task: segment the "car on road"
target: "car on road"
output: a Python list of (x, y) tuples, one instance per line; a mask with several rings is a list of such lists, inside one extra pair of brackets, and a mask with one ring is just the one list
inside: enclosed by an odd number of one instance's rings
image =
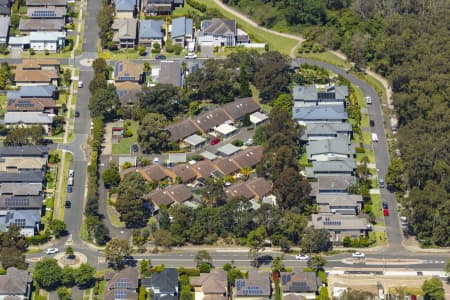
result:
[(196, 59), (197, 58), (196, 54), (191, 52), (192, 53), (188, 53), (185, 57), (185, 59)]
[(222, 140), (218, 137), (213, 138), (210, 142), (210, 145), (215, 145), (217, 144)]
[(370, 123), (370, 127), (374, 127), (375, 125), (375, 121), (374, 120), (370, 120), (369, 123)]
[(46, 250), (46, 254), (50, 255), (51, 254), (55, 254), (59, 252), (59, 249), (57, 248), (49, 248)]
[(380, 188), (384, 188), (385, 186), (385, 182), (383, 178), (379, 178), (379, 186)]
[(383, 209), (383, 215), (386, 217), (390, 216), (389, 215), (389, 209)]
[(160, 55), (156, 55), (155, 58), (156, 59), (166, 59), (166, 56), (164, 55), (158, 54)]
[(83, 88), (83, 81), (79, 80), (78, 83), (78, 88)]
[(357, 252), (352, 253), (352, 257), (355, 258), (364, 258), (365, 256), (366, 255), (362, 252), (357, 251)]
[(70, 200), (66, 200), (65, 203), (65, 207), (67, 208), (71, 208), (71, 201)]
[(366, 96), (365, 99), (367, 104), (372, 104), (372, 98), (370, 96)]
[(152, 162), (154, 164), (159, 164), (159, 158), (157, 157), (155, 157)]
[(80, 112), (76, 111), (75, 114), (76, 119), (77, 118), (80, 117)]
[(307, 261), (309, 260), (309, 256), (304, 254), (298, 254), (300, 255), (296, 255), (295, 258), (296, 260)]
[(137, 144), (133, 144), (132, 147), (132, 151), (134, 152), (138, 152), (139, 150), (139, 148)]
[(69, 185), (67, 187), (67, 193), (72, 193), (73, 189), (73, 187)]
[(70, 169), (69, 172), (69, 177), (74, 177), (74, 170)]
[(74, 178), (73, 177), (69, 177), (68, 180), (68, 184), (69, 186), (73, 186), (74, 182)]
[(384, 202), (382, 203), (383, 209), (388, 209), (388, 203), (387, 202)]
[(47, 145), (55, 143), (52, 141), (54, 140), (48, 139), (44, 139), (42, 142), (43, 145)]
[(373, 143), (374, 142), (378, 142), (378, 137), (376, 133), (373, 133), (371, 134), (372, 138)]

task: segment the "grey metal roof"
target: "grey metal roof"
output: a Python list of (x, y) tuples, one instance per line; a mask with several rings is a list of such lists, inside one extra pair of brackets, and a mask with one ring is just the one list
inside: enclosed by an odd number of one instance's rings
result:
[(15, 224), (23, 228), (28, 227), (35, 227), (38, 222), (40, 221), (41, 217), (41, 213), (40, 209), (38, 210), (10, 210), (6, 213), (5, 220), (4, 218), (5, 222), (4, 224), (8, 227), (11, 225)]
[(192, 36), (193, 32), (193, 19), (184, 17), (180, 17), (172, 20), (172, 31), (171, 36), (172, 38), (184, 36)]
[(296, 100), (316, 100), (317, 98), (317, 89), (313, 86), (294, 86), (293, 89), (293, 99)]
[(14, 196), (37, 196), (41, 194), (43, 189), (42, 184), (40, 183), (30, 183), (23, 185), (25, 184), (17, 183), (1, 183), (0, 186), (0, 191), (2, 195), (6, 195), (6, 194)]
[(115, 0), (115, 6), (116, 12), (134, 12), (134, 11), (136, 4), (136, 0)]
[(307, 135), (331, 135), (339, 133), (345, 133), (352, 132), (352, 126), (350, 123), (344, 122), (337, 122), (335, 123), (310, 123), (306, 125), (306, 129), (305, 131)]
[(321, 173), (343, 173), (341, 172), (349, 173), (356, 169), (356, 164), (353, 159), (348, 158), (343, 160), (323, 161), (313, 161), (313, 167), (314, 173), (320, 172)]
[(358, 206), (361, 202), (362, 204), (363, 200), (362, 195), (350, 194), (318, 194), (316, 200), (318, 205), (339, 206)]
[(26, 6), (67, 6), (67, 0), (26, 0)]
[(326, 154), (334, 154), (345, 155), (349, 156), (349, 155), (353, 154), (352, 147), (348, 145), (347, 139), (341, 137), (341, 138), (326, 139), (314, 141), (310, 141), (306, 148), (307, 153), (309, 158), (311, 159), (313, 155)]
[(204, 151), (200, 153), (201, 156), (207, 159), (212, 160), (216, 159), (217, 157), (218, 156), (208, 151)]
[(370, 224), (368, 222), (365, 218), (352, 215), (328, 214), (311, 214), (312, 221), (312, 225), (317, 229), (340, 230), (367, 230), (371, 228)]
[[(20, 196), (2, 195), (0, 198), (0, 209), (41, 209), (43, 202), (44, 197), (42, 195), (38, 196)], [(25, 187), (31, 184), (20, 184)], [(2, 190), (4, 185), (5, 184), (1, 184)]]
[(201, 28), (202, 26), (203, 33), (207, 34), (220, 36), (233, 34), (231, 35), (236, 35), (236, 21), (234, 20), (223, 19), (217, 18), (212, 18), (214, 19), (202, 21)]
[[(60, 39), (62, 39), (66, 37), (66, 33), (63, 31), (32, 31), (34, 32), (30, 32), (29, 36), (30, 42), (39, 41), (51, 41), (56, 42)], [(64, 27), (64, 19), (62, 23)], [(54, 20), (57, 21), (61, 21), (59, 20)], [(50, 20), (46, 20), (44, 21), (48, 21)]]
[(55, 93), (56, 87), (52, 85), (39, 85), (37, 86), (23, 86), (17, 91), (8, 91), (7, 94), (7, 99), (26, 98), (52, 98), (54, 91)]
[(22, 171), (20, 172), (0, 172), (0, 183), (12, 182), (21, 183), (42, 183), (44, 178), (44, 172), (40, 171)]
[(8, 35), (9, 28), (10, 22), (10, 17), (8, 16), (1, 16), (0, 19), (0, 37), (2, 38), (6, 38)]
[(317, 183), (318, 185), (318, 190), (319, 192), (328, 191), (340, 191), (347, 190), (350, 185), (355, 183), (356, 181), (355, 177), (351, 176), (320, 176)]
[(7, 112), (5, 115), (4, 120), (5, 124), (21, 124), (19, 123), (28, 124), (51, 124), (53, 120), (53, 118), (47, 114), (46, 113), (38, 112)]
[(192, 135), (187, 138), (183, 141), (193, 146), (196, 146), (201, 144), (205, 142), (206, 139), (196, 134)]
[(139, 38), (150, 39), (154, 38), (156, 39), (160, 39), (163, 37), (162, 28), (163, 24), (163, 20), (143, 20), (140, 22), (139, 33)]
[(317, 89), (315, 86), (295, 86), (293, 89), (293, 95), (294, 101), (316, 101), (325, 100), (323, 101), (330, 100), (344, 100), (348, 95), (348, 86), (336, 86), (328, 87), (325, 91)]
[(181, 61), (160, 61), (159, 83), (166, 84), (171, 84), (177, 87), (181, 87), (182, 85), (182, 72)]
[(7, 157), (5, 156), (16, 157), (28, 156), (37, 157), (41, 157), (47, 154), (48, 154), (48, 148), (44, 146), (26, 145), (24, 146), (16, 146), (0, 147), (0, 157)]
[(322, 106), (300, 107), (293, 107), (293, 119), (299, 121), (319, 121), (323, 120), (338, 121), (342, 121), (347, 120), (348, 116), (347, 112), (345, 112), (344, 106), (338, 105), (332, 105), (328, 106), (324, 105)]
[(227, 144), (223, 146), (222, 146), (217, 149), (217, 152), (224, 154), (225, 156), (229, 156), (234, 154), (241, 150), (240, 149), (240, 148), (235, 146), (231, 144)]
[[(19, 31), (29, 31), (43, 33), (39, 31), (47, 32), (51, 32), (51, 31), (63, 33), (61, 30), (63, 29), (65, 24), (65, 20), (61, 19), (27, 19), (21, 18), (19, 24)], [(33, 38), (30, 33), (30, 41), (36, 40), (36, 38)], [(53, 37), (55, 36), (53, 33)]]
[[(10, 296), (14, 297), (15, 296), (27, 296), (27, 292), (29, 288), (29, 283), (33, 280), (29, 272), (25, 270), (20, 270), (14, 267), (11, 267), (7, 269), (6, 275), (0, 275), (0, 293), (3, 297), (3, 295), (8, 295), (3, 299), (7, 299), (9, 295)], [(21, 297), (16, 299), (22, 299)]]

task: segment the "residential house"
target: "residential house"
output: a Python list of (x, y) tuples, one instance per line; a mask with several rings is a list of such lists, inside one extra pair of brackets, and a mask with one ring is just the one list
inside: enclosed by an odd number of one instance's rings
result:
[(340, 122), (341, 123), (308, 123), (305, 130), (303, 136), (302, 134), (301, 140), (311, 142), (309, 141), (314, 141), (328, 139), (341, 138), (345, 138), (350, 145), (352, 133), (352, 124), (345, 122), (344, 123)]
[(0, 15), (3, 16), (10, 16), (11, 14), (11, 0), (0, 0)]
[(327, 194), (347, 194), (350, 186), (356, 183), (355, 177), (349, 176), (319, 176), (318, 179), (318, 193), (326, 195)]
[(142, 11), (147, 15), (170, 15), (173, 10), (177, 7), (182, 7), (184, 3), (184, 0), (143, 0), (142, 4), (143, 6)]
[(198, 134), (194, 134), (184, 139), (183, 142), (191, 148), (195, 148), (194, 149), (202, 146), (205, 145), (206, 141), (206, 139), (201, 136), (197, 135)]
[(0, 276), (0, 298), (5, 300), (10, 299), (16, 299), (20, 300), (27, 299), (31, 299), (31, 295), (32, 287), (31, 288), (32, 280), (32, 275), (26, 270), (20, 270), (14, 267), (7, 268), (6, 274)]
[(145, 287), (147, 291), (153, 290), (152, 299), (155, 300), (165, 299), (166, 300), (171, 299), (178, 300), (179, 288), (178, 271), (174, 268), (165, 268), (162, 272), (158, 273), (153, 273), (151, 278), (143, 278), (141, 281), (141, 285)]
[(176, 142), (181, 140), (187, 137), (197, 133), (200, 132), (200, 128), (196, 126), (192, 119), (185, 119), (169, 125), (165, 127), (165, 129), (169, 134), (169, 140), (173, 142)]
[(265, 122), (268, 118), (267, 114), (257, 111), (251, 114), (250, 113), (249, 119), (250, 117), (250, 121), (256, 128), (256, 126), (261, 124)]
[[(38, 19), (34, 18), (26, 19), (21, 17), (19, 24), (19, 31), (23, 34), (27, 34), (33, 32), (64, 32), (65, 20), (63, 19), (44, 19), (40, 18)], [(31, 39), (30, 42), (31, 44)]]
[(30, 171), (34, 170), (41, 171), (45, 171), (47, 162), (47, 158), (39, 157), (6, 157), (8, 158), (0, 157), (0, 172), (13, 172)]
[(41, 215), (41, 209), (27, 210), (12, 210), (0, 211), (0, 231), (6, 232), (11, 225), (17, 225), (20, 229), (20, 233), (27, 237), (34, 236), (39, 230)]
[(17, 126), (29, 127), (30, 126), (39, 125), (43, 126), (46, 133), (50, 132), (53, 121), (53, 117), (45, 113), (41, 112), (19, 112), (13, 111), (15, 112), (7, 112), (4, 117), (4, 123), (6, 127)]
[(169, 177), (165, 171), (166, 169), (162, 167), (159, 165), (148, 165), (139, 170), (141, 174), (145, 179), (154, 183), (158, 183), (163, 180), (164, 180)]
[(348, 86), (335, 86), (329, 87), (324, 90), (320, 90), (313, 86), (295, 86), (293, 89), (293, 96), (294, 102), (296, 107), (312, 106), (325, 105), (345, 105), (345, 100), (348, 96)]
[(139, 27), (139, 46), (152, 47), (154, 43), (158, 43), (162, 48), (163, 42), (163, 20), (141, 20)]
[(30, 43), (29, 36), (27, 35), (24, 36), (20, 35), (21, 36), (9, 36), (8, 43), (9, 47), (13, 49), (20, 49), (24, 50), (25, 49), (29, 49), (30, 45)]
[(347, 121), (348, 115), (345, 110), (344, 105), (326, 105), (316, 106), (298, 107), (294, 105), (293, 110), (293, 119), (303, 126), (307, 125), (311, 123), (334, 123), (339, 122), (343, 123)]
[(315, 272), (306, 272), (296, 269), (290, 272), (280, 272), (281, 289), (283, 294), (283, 298), (289, 295), (294, 295), (303, 297), (307, 299), (315, 299), (319, 292), (322, 285), (322, 280), (317, 276)]
[(180, 17), (172, 20), (171, 37), (173, 45), (177, 45), (182, 47), (186, 47), (190, 42), (194, 41), (194, 36), (193, 19), (184, 17)]
[(232, 20), (218, 18), (214, 18), (210, 20), (205, 20), (201, 22), (200, 28), (199, 37), (198, 36), (200, 46), (206, 45), (223, 47), (224, 46), (231, 47), (236, 45), (237, 28), (236, 21)]
[(23, 86), (18, 90), (12, 91), (8, 91), (7, 94), (7, 100), (22, 98), (22, 99), (31, 98), (51, 98), (57, 101), (58, 95), (55, 85), (39, 85), (37, 86)]
[(193, 119), (194, 124), (204, 133), (208, 133), (209, 131), (215, 127), (227, 122), (231, 120), (231, 119), (221, 108), (217, 108), (208, 111), (194, 118)]
[(23, 145), (25, 146), (14, 146), (0, 147), (0, 157), (4, 158), (9, 157), (43, 157), (47, 158), (48, 156), (48, 148), (43, 146), (27, 145)]
[(58, 85), (59, 75), (57, 70), (44, 69), (24, 69), (21, 65), (17, 65), (15, 72), (15, 81), (16, 85), (20, 86), (31, 85), (46, 85), (51, 84), (56, 86)]
[(137, 12), (137, 1), (135, 0), (116, 0), (114, 1), (115, 7), (115, 11), (116, 17), (120, 19), (133, 18), (136, 16)]
[(313, 228), (320, 229), (325, 229), (329, 231), (331, 235), (331, 241), (338, 244), (342, 242), (345, 237), (358, 238), (362, 236), (366, 236), (368, 232), (372, 230), (371, 224), (363, 217), (359, 217), (351, 215), (331, 214), (312, 214), (312, 220), (309, 224), (315, 227)]
[(137, 43), (137, 27), (138, 23), (137, 19), (127, 18), (122, 19), (117, 17), (112, 24), (113, 36), (112, 40), (117, 48), (121, 49), (134, 48)]
[(166, 170), (166, 172), (174, 181), (178, 181), (179, 180), (184, 184), (191, 182), (195, 180), (197, 176), (192, 167), (190, 164), (178, 164), (173, 167)]
[(265, 196), (269, 195), (272, 191), (272, 184), (263, 178), (257, 177), (241, 183), (235, 184), (225, 189), (225, 193), (229, 199), (236, 197), (243, 197), (249, 200), (254, 199), (255, 201), (259, 201)]
[(308, 161), (324, 161), (339, 160), (347, 158), (355, 158), (355, 150), (353, 146), (348, 144), (348, 140), (345, 138), (335, 138), (333, 139), (328, 139), (322, 140), (312, 141), (306, 146), (306, 150), (308, 157)]
[(42, 183), (29, 183), (25, 184), (19, 183), (0, 183), (0, 195), (2, 196), (17, 197), (21, 197), (21, 196), (33, 198), (33, 196), (42, 196), (43, 194), (43, 188)]
[(11, 99), (7, 101), (6, 111), (11, 112), (42, 112), (52, 114), (55, 112), (56, 105), (56, 101), (51, 98), (35, 98), (37, 99), (29, 98), (24, 99), (18, 98), (20, 99)]
[(260, 110), (260, 106), (256, 100), (252, 97), (247, 97), (249, 98), (237, 98), (233, 101), (226, 104), (222, 106), (222, 108), (230, 118), (231, 119), (236, 121), (240, 120), (245, 116)]
[(224, 157), (228, 157), (240, 151), (240, 148), (235, 146), (231, 144), (227, 144), (223, 146), (222, 146), (217, 149), (217, 154), (220, 155)]
[(159, 83), (164, 84), (171, 84), (174, 86), (178, 87), (182, 87), (184, 83), (184, 79), (181, 61), (160, 61)]
[(24, 70), (54, 70), (59, 71), (60, 63), (60, 61), (56, 59), (23, 59), (22, 64), (18, 65)]
[(115, 63), (114, 67), (114, 71), (113, 78), (116, 82), (122, 82), (127, 81), (139, 83), (142, 83), (144, 79), (143, 70), (143, 66), (140, 64), (135, 63), (128, 61), (120, 61)]
[(107, 272), (105, 275), (106, 284), (104, 292), (104, 300), (114, 300), (118, 299), (137, 300), (138, 298), (139, 276), (139, 272), (134, 268), (129, 267), (117, 272)]
[(233, 299), (237, 300), (244, 299), (253, 299), (270, 298), (272, 293), (271, 288), (271, 284), (270, 277), (269, 273), (260, 273), (256, 270), (248, 271), (248, 278), (236, 279), (235, 283), (235, 287), (233, 293)]
[(63, 7), (67, 7), (67, 0), (26, 0), (26, 6), (29, 7), (43, 7), (50, 6)]
[(7, 183), (18, 183), (22, 184), (33, 183), (42, 183), (44, 179), (44, 172), (38, 171), (23, 171), (21, 172), (0, 172), (0, 184)]
[(358, 215), (360, 212), (362, 207), (363, 199), (361, 195), (351, 194), (340, 194), (336, 195), (330, 194), (317, 194), (316, 201), (319, 209), (319, 213), (329, 213), (347, 215)]
[(353, 176), (355, 172), (356, 168), (356, 164), (354, 160), (349, 158), (341, 160), (327, 161), (313, 161), (312, 164), (313, 164), (312, 168), (306, 168), (306, 172), (308, 177), (329, 176)]
[(138, 83), (129, 81), (124, 81), (122, 82), (117, 82), (115, 83), (116, 91), (118, 95), (120, 102), (124, 105), (132, 105), (137, 101), (138, 97), (139, 94), (142, 93), (142, 87)]
[(0, 16), (0, 45), (7, 45), (8, 43), (9, 31), (10, 21), (10, 17), (8, 16)]
[(191, 199), (193, 196), (189, 188), (182, 184), (170, 186), (165, 189), (156, 189), (149, 193), (143, 196), (143, 199), (148, 202), (153, 206), (153, 212), (157, 212), (162, 205), (169, 206), (176, 203), (180, 204)]
[[(240, 167), (234, 162), (232, 158), (221, 158), (223, 159), (218, 159), (214, 161), (214, 164), (218, 172), (214, 173), (216, 177), (224, 176), (229, 175), (236, 173), (240, 170)], [(220, 174), (222, 175), (217, 175)]]
[[(44, 198), (42, 195), (34, 196), (20, 196), (4, 195), (0, 195), (0, 210), (6, 210), (10, 211), (17, 210), (31, 210), (35, 211), (37, 210), (41, 210), (43, 203)], [(25, 190), (30, 190), (27, 185), (36, 185), (34, 184), (22, 184)], [(5, 184), (1, 184), (2, 188)], [(23, 194), (25, 192), (19, 192)]]
[(60, 19), (65, 20), (65, 17), (67, 13), (67, 8), (62, 6), (58, 7), (54, 6), (47, 6), (43, 7), (29, 7), (27, 10), (27, 17), (31, 19), (42, 19), (46, 20), (51, 19)]
[(254, 168), (261, 160), (263, 155), (263, 151), (262, 146), (253, 146), (251, 147), (246, 148), (248, 149), (243, 150), (236, 154), (232, 157), (234, 162), (240, 168), (238, 169), (247, 168)]
[(43, 51), (45, 50), (53, 52), (64, 48), (65, 46), (66, 33), (63, 30), (62, 32), (58, 31), (37, 31), (33, 32), (30, 32), (29, 36), (30, 48), (36, 51)]
[(192, 170), (196, 173), (197, 177), (197, 178), (201, 178), (205, 179), (210, 177), (213, 176), (214, 172), (218, 170), (216, 168), (215, 166), (210, 160), (206, 159), (206, 160), (199, 161), (192, 165)]
[(237, 28), (236, 44), (238, 45), (242, 45), (249, 44), (250, 42), (250, 38), (248, 34), (246, 32), (239, 28)]
[(209, 273), (201, 273), (199, 277), (191, 277), (190, 280), (191, 285), (194, 289), (195, 296), (195, 300), (204, 300), (209, 299), (220, 300), (224, 300), (228, 299), (229, 292), (228, 287), (227, 273), (221, 269), (214, 269)]
[(227, 123), (222, 123), (224, 124), (220, 124), (220, 125), (213, 128), (214, 132), (215, 132), (220, 136), (224, 138), (228, 137), (235, 133), (238, 129), (238, 128), (232, 125)]

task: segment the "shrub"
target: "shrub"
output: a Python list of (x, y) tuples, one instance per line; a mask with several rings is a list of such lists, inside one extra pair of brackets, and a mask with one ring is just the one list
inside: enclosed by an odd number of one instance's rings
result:
[(207, 6), (205, 4), (198, 2), (194, 0), (186, 0), (186, 3), (190, 6), (198, 10), (203, 13), (205, 13), (207, 9)]
[(356, 153), (365, 153), (365, 148), (363, 147), (356, 147), (355, 149)]
[(231, 144), (237, 147), (242, 147), (244, 145), (243, 141), (239, 139), (236, 139), (232, 141)]
[(190, 268), (186, 268), (182, 267), (177, 269), (179, 276), (186, 275), (191, 277), (200, 276), (200, 271), (198, 269)]

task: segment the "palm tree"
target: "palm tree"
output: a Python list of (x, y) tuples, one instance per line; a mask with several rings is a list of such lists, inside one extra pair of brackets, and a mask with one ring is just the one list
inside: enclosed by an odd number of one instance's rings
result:
[(325, 258), (322, 256), (318, 255), (314, 255), (311, 259), (309, 264), (310, 264), (311, 269), (317, 273), (320, 271), (324, 271), (324, 266), (325, 266), (327, 262)]
[(244, 179), (247, 180), (248, 178), (252, 173), (253, 172), (252, 168), (248, 167), (245, 167), (241, 169), (240, 168), (240, 172)]

